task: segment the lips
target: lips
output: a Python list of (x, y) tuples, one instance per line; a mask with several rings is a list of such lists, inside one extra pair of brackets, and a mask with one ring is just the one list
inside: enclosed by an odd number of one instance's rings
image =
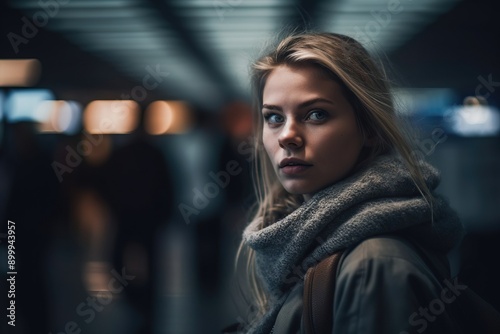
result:
[(285, 158), (280, 162), (279, 167), (282, 172), (290, 176), (297, 175), (302, 173), (309, 169), (309, 168), (313, 165), (303, 160), (295, 158)]
[(283, 168), (289, 166), (312, 166), (312, 164), (308, 163), (307, 162), (300, 159), (294, 158), (284, 158), (279, 164), (279, 168)]

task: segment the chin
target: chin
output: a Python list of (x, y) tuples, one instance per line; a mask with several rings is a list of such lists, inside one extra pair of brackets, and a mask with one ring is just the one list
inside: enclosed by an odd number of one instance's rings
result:
[(282, 184), (286, 191), (292, 194), (297, 195), (304, 195), (309, 194), (314, 192), (314, 189), (311, 188), (303, 185), (293, 184), (288, 184), (284, 183), (286, 184)]
[(294, 182), (293, 185), (291, 181), (288, 185), (287, 182), (282, 183), (282, 184), (286, 191), (292, 194), (297, 195), (302, 195), (311, 197), (316, 193), (321, 191), (329, 187), (338, 182), (339, 181), (334, 181), (319, 185), (312, 186), (309, 184), (299, 184)]

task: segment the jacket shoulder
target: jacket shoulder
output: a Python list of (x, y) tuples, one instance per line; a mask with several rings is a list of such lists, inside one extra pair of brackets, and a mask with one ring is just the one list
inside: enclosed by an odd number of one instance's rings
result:
[(383, 265), (386, 261), (396, 261), (402, 263), (406, 262), (410, 265), (411, 264), (421, 269), (428, 269), (424, 261), (415, 247), (410, 241), (402, 237), (394, 235), (384, 235), (366, 239), (354, 246), (347, 249), (342, 256), (338, 269), (338, 273), (351, 265), (356, 265), (363, 261), (373, 261), (377, 264)]
[[(417, 314), (418, 310), (440, 296), (442, 289), (441, 283), (428, 266), (412, 242), (400, 236), (386, 235), (367, 239), (345, 251), (338, 266), (334, 302), (334, 332), (350, 334), (361, 333), (372, 334), (410, 332), (419, 329), (427, 328), (428, 323)], [(427, 333), (436, 333), (451, 320), (447, 315), (442, 315), (432, 324), (434, 329)]]

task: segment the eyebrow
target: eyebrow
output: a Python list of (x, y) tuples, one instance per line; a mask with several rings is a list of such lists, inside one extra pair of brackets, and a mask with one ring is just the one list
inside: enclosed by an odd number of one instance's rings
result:
[[(323, 98), (315, 98), (301, 103), (297, 106), (300, 108), (303, 108), (314, 104), (320, 102), (327, 103), (333, 105), (335, 105), (335, 103), (330, 100)], [(278, 110), (280, 111), (283, 109), (280, 107), (275, 105), (263, 104), (262, 107), (262, 109)]]

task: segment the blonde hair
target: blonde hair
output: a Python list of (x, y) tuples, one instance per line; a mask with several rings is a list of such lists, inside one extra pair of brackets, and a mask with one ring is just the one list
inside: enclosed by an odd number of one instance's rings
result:
[[(256, 208), (252, 221), (258, 220), (262, 222), (260, 228), (266, 227), (290, 213), (302, 204), (302, 196), (288, 193), (281, 185), (273, 169), (270, 161), (263, 147), (262, 138), (263, 121), (260, 110), (262, 103), (263, 90), (268, 76), (276, 68), (283, 65), (294, 66), (302, 64), (313, 64), (318, 66), (342, 86), (346, 97), (352, 105), (355, 112), (357, 123), (364, 137), (373, 139), (373, 145), (367, 148), (368, 151), (356, 167), (370, 163), (374, 158), (384, 153), (393, 152), (399, 155), (406, 165), (415, 184), (423, 197), (432, 208), (433, 197), (422, 176), (417, 159), (414, 157), (410, 140), (402, 126), (401, 120), (397, 117), (388, 77), (382, 66), (377, 64), (374, 59), (360, 43), (347, 36), (331, 33), (293, 33), (280, 40), (278, 44), (252, 65), (252, 84), (254, 96), (254, 117), (255, 131), (253, 176), (257, 202)], [(242, 242), (238, 251), (236, 265), (246, 256), (245, 269), (251, 293), (251, 299), (261, 313), (265, 312), (267, 304), (267, 297), (256, 272), (254, 251)]]

